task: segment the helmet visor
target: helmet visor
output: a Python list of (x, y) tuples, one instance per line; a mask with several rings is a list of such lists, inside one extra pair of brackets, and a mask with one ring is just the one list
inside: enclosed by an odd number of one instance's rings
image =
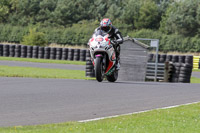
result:
[(106, 26), (105, 27), (101, 27), (101, 31), (102, 30), (106, 32), (108, 32), (110, 29), (110, 27)]

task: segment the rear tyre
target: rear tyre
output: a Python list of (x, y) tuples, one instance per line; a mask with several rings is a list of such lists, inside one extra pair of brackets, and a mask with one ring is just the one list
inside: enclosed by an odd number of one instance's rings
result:
[(110, 82), (115, 82), (117, 80), (118, 76), (118, 71), (114, 71), (112, 74), (112, 75), (107, 76), (107, 80)]
[(103, 66), (102, 59), (100, 58), (96, 58), (95, 69), (96, 80), (99, 82), (102, 82), (103, 81), (103, 77), (104, 73), (103, 70)]

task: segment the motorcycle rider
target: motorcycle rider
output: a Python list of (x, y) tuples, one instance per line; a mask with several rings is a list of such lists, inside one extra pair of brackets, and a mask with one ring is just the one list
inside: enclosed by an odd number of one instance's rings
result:
[(124, 43), (123, 42), (123, 38), (120, 31), (115, 27), (113, 26), (111, 20), (109, 18), (105, 18), (100, 22), (100, 26), (99, 27), (95, 29), (95, 32), (99, 30), (103, 30), (105, 32), (109, 34), (109, 38), (111, 39), (111, 43), (112, 43), (116, 52), (116, 60), (117, 58), (116, 62), (117, 66), (116, 64), (116, 69), (119, 70), (120, 68), (120, 44)]

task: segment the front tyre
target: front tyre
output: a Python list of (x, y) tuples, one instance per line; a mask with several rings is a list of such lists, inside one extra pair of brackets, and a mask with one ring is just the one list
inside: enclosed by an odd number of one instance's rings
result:
[(104, 77), (103, 66), (102, 59), (100, 58), (96, 58), (95, 69), (96, 80), (99, 82), (102, 82)]
[(110, 82), (115, 82), (118, 78), (118, 71), (115, 70), (111, 75), (107, 76), (107, 80)]

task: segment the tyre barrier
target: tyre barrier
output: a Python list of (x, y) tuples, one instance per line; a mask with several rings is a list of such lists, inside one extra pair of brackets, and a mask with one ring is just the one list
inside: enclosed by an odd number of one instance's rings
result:
[(95, 73), (93, 64), (91, 60), (90, 52), (88, 49), (86, 52), (86, 77), (95, 77)]
[(50, 59), (50, 49), (51, 51), (50, 47), (45, 47), (44, 50), (44, 59)]
[(10, 45), (9, 53), (9, 57), (14, 57), (15, 55), (15, 45)]
[(68, 49), (68, 60), (72, 60), (70, 61), (74, 60), (74, 49), (70, 49), (72, 48)]
[(50, 51), (50, 59), (54, 60), (55, 58), (56, 60), (56, 48), (51, 48)]
[(86, 61), (86, 50), (81, 49), (80, 52), (80, 61)]
[(37, 46), (33, 46), (33, 49), (32, 58), (38, 58), (38, 51), (39, 47)]
[(183, 63), (175, 63), (173, 64), (174, 68), (173, 66), (173, 71), (171, 79), (171, 82), (175, 82), (186, 83), (190, 83), (191, 76), (192, 72), (192, 68), (193, 68), (191, 64)]
[(75, 61), (79, 61), (80, 59), (80, 49), (74, 49), (74, 59)]
[(27, 58), (32, 58), (33, 54), (33, 46), (27, 46)]
[(193, 69), (200, 69), (200, 56), (194, 56), (193, 61)]
[(160, 55), (159, 61), (160, 63), (164, 63), (166, 60), (167, 55), (165, 54), (161, 54), (163, 55)]
[(38, 50), (38, 58), (40, 59), (44, 59), (44, 47), (39, 47)]
[(3, 44), (0, 44), (0, 56), (3, 56)]
[(27, 56), (27, 46), (22, 45), (21, 48), (21, 56), (22, 58), (26, 58)]
[(62, 58), (62, 48), (56, 48), (56, 60), (61, 60)]
[(9, 57), (9, 51), (10, 45), (3, 45), (3, 56), (5, 57)]
[[(190, 83), (191, 74), (192, 72), (193, 64), (197, 66), (194, 67), (197, 69), (199, 68), (199, 64), (200, 56), (194, 56), (194, 60), (192, 55), (168, 55), (162, 54), (158, 56), (158, 63), (170, 62), (169, 69), (170, 67), (170, 71), (168, 71), (168, 74), (164, 74), (166, 76), (163, 76), (164, 71), (163, 73), (163, 70), (161, 75), (159, 72), (161, 71), (159, 68), (161, 66), (158, 66), (158, 76), (158, 80), (164, 80), (165, 77), (168, 76), (169, 80), (168, 82), (177, 82), (186, 83)], [(147, 76), (155, 76), (153, 75), (155, 71), (155, 66), (152, 70), (148, 68), (154, 66), (148, 66), (149, 63), (154, 63), (155, 65), (155, 54), (150, 54), (148, 55), (147, 72)], [(153, 79), (153, 77), (150, 78)], [(167, 81), (166, 78), (165, 81)]]
[(21, 45), (16, 45), (15, 48), (15, 57), (21, 57)]
[(0, 44), (0, 56), (11, 57), (31, 58), (48, 59), (59, 60), (63, 60), (80, 61), (86, 61), (87, 56), (86, 55), (86, 49), (81, 49), (63, 48), (53, 48), (47, 47), (31, 46), (19, 45), (14, 45)]
[[(170, 62), (177, 63), (184, 63), (191, 64), (192, 66), (193, 62), (193, 55), (172, 55), (162, 54), (158, 54), (158, 63)], [(148, 62), (150, 62), (155, 63), (156, 59), (156, 55), (151, 53), (149, 54), (148, 55)]]
[(185, 56), (185, 63), (188, 64), (193, 65), (193, 55), (189, 55)]
[(62, 55), (62, 60), (67, 60), (68, 58), (68, 48), (63, 48)]

